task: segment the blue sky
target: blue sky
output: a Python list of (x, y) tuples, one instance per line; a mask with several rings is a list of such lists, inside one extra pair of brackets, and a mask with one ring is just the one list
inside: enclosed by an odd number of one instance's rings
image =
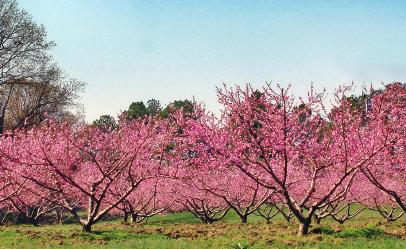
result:
[(155, 98), (166, 104), (173, 100), (195, 97), (199, 101), (204, 101), (209, 109), (218, 110), (215, 87), (225, 83), (230, 85), (249, 83), (260, 88), (267, 80), (285, 85), (292, 83), (294, 94), (304, 95), (312, 81), (317, 89), (325, 88), (331, 92), (337, 85), (353, 82), (378, 84), (382, 82), (406, 81), (406, 1), (208, 1), (189, 1), (71, 0), (19, 0), (20, 6), (30, 12), (35, 20), (47, 27), (49, 39), (55, 41), (57, 45), (53, 52), (56, 61), (69, 75), (88, 83), (81, 101), (85, 105), (87, 120), (91, 121), (103, 114), (116, 115), (134, 101)]

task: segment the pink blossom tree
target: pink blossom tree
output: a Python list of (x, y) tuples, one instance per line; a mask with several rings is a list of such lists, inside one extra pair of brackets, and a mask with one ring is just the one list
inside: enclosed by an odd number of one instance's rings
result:
[(21, 188), (16, 184), (13, 176), (7, 166), (4, 160), (2, 160), (0, 166), (0, 225), (4, 223), (4, 222), (10, 213), (11, 214), (13, 211), (12, 207), (9, 201), (10, 199), (15, 197), (19, 195), (21, 191)]
[[(170, 209), (173, 203), (174, 203), (174, 199), (170, 198), (170, 190), (171, 186), (169, 186), (171, 180), (165, 177), (156, 177), (158, 178), (149, 179), (142, 182), (138, 188), (137, 188), (116, 207), (117, 211), (121, 211), (124, 215), (124, 222), (137, 223), (141, 222), (155, 215), (165, 212)], [(112, 190), (113, 196), (118, 196), (122, 191), (121, 189)]]
[(223, 199), (219, 197), (214, 195), (208, 191), (203, 189), (201, 185), (198, 184), (198, 182), (182, 179), (177, 182), (177, 184), (173, 186), (173, 194), (175, 201), (178, 205), (178, 211), (186, 210), (193, 214), (197, 218), (199, 218), (202, 223), (207, 224), (211, 224), (222, 219), (229, 211), (230, 207)]
[[(384, 133), (376, 135), (369, 132), (362, 126), (364, 119), (359, 111), (351, 107), (346, 95), (348, 88), (341, 88), (335, 93), (336, 104), (330, 113), (323, 112), (324, 108), (322, 100), (322, 95), (310, 92), (307, 99), (295, 99), (289, 95), (289, 89), (274, 88), (269, 85), (260, 91), (255, 91), (251, 87), (219, 90), (219, 100), (224, 106), (221, 123), (224, 132), (207, 132), (204, 125), (190, 125), (190, 132), (219, 157), (233, 165), (257, 183), (270, 191), (278, 193), (283, 199), (289, 209), (300, 224), (298, 234), (303, 235), (308, 233), (310, 224), (316, 211), (340, 200), (346, 195), (361, 167), (369, 162), (386, 148), (393, 139), (390, 134)], [(359, 150), (361, 144), (365, 150)]]
[(33, 224), (34, 225), (38, 225), (40, 220), (44, 215), (49, 214), (60, 208), (60, 205), (56, 202), (54, 198), (57, 197), (50, 191), (46, 191), (31, 183), (27, 181), (22, 182), (13, 186), (17, 188), (21, 188), (19, 194), (13, 196), (8, 199), (8, 203), (12, 209), (11, 210), (17, 218), (17, 222)]
[[(207, 145), (201, 137), (196, 135), (201, 135), (211, 139), (212, 143), (215, 139), (219, 139), (216, 143), (221, 144), (223, 136), (220, 134), (226, 130), (222, 130), (216, 123), (215, 117), (207, 114), (202, 107), (194, 107), (199, 117), (198, 119), (190, 119), (179, 121), (184, 130), (184, 137), (182, 141), (185, 150), (182, 154), (187, 154), (190, 160), (186, 161), (187, 168), (189, 175), (188, 180), (195, 190), (212, 195), (214, 199), (222, 199), (240, 218), (242, 223), (247, 223), (248, 216), (256, 212), (261, 205), (265, 203), (270, 196), (270, 190), (265, 188), (236, 168), (229, 161), (215, 155), (214, 151)], [(197, 134), (197, 130), (202, 131)]]
[(218, 171), (210, 172), (210, 182), (199, 179), (202, 188), (212, 194), (223, 199), (229, 206), (240, 218), (242, 223), (247, 223), (248, 217), (250, 215), (257, 211), (266, 201), (270, 196), (270, 191), (264, 188), (258, 183), (253, 181), (245, 175), (242, 175), (241, 172), (235, 172), (235, 170), (231, 170), (227, 171)]
[[(13, 166), (15, 173), (34, 184), (45, 192), (50, 191), (54, 197), (53, 200), (68, 210), (82, 226), (83, 231), (90, 232), (93, 225), (130, 195), (143, 181), (156, 177), (160, 174), (169, 172), (168, 161), (163, 159), (164, 150), (168, 141), (170, 141), (167, 122), (163, 120), (142, 119), (127, 123), (120, 124), (120, 128), (109, 132), (105, 132), (93, 127), (81, 127), (76, 129), (66, 125), (51, 123), (29, 131), (20, 131), (3, 141), (1, 152)], [(115, 188), (117, 183), (124, 183), (122, 190), (118, 195), (112, 195), (110, 190)], [(87, 210), (85, 218), (80, 217), (79, 212), (83, 207)], [(41, 196), (46, 200), (50, 200), (45, 196)]]
[[(370, 100), (371, 105), (366, 115), (367, 120), (365, 126), (372, 133), (377, 135), (382, 134), (388, 134), (392, 137), (390, 145), (386, 147), (384, 153), (376, 156), (372, 162), (364, 165), (361, 169), (365, 177), (378, 189), (380, 193), (388, 196), (392, 202), (396, 203), (400, 209), (406, 212), (406, 88), (399, 83), (394, 83), (387, 86), (385, 90), (373, 95)], [(383, 210), (383, 206), (378, 204), (382, 201), (375, 199), (375, 203), (381, 206), (380, 211)]]
[(391, 196), (386, 193), (373, 185), (368, 179), (364, 179), (365, 183), (362, 187), (362, 193), (363, 197), (360, 203), (364, 206), (379, 213), (387, 222), (391, 222), (400, 219), (406, 213)]
[(255, 214), (263, 218), (267, 221), (268, 224), (272, 223), (272, 219), (276, 217), (278, 215), (282, 215), (282, 216), (286, 221), (290, 223), (293, 217), (292, 213), (287, 206), (283, 201), (283, 197), (282, 199), (276, 192), (273, 192), (268, 198), (264, 203), (264, 204), (260, 206)]

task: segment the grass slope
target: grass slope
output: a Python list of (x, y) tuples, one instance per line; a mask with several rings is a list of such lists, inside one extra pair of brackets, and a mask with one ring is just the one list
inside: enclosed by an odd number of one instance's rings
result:
[(368, 211), (342, 225), (327, 219), (322, 221), (322, 225), (312, 225), (311, 234), (302, 238), (296, 237), (297, 225), (286, 223), (280, 216), (271, 224), (266, 224), (257, 216), (249, 216), (249, 224), (240, 224), (237, 216), (231, 212), (225, 217), (224, 221), (209, 225), (199, 224), (198, 220), (188, 213), (180, 213), (153, 217), (145, 224), (126, 225), (118, 221), (101, 222), (94, 227), (94, 233), (88, 234), (81, 232), (78, 224), (60, 225), (45, 225), (37, 227), (24, 225), (16, 226), (6, 226), (0, 227), (0, 249), (7, 248), (28, 248), (37, 249), (56, 248), (85, 249), (150, 248), (170, 249), (181, 248), (235, 248), (239, 249), (256, 248), (392, 248), (406, 248), (406, 219), (402, 219), (392, 223), (386, 223), (373, 212)]

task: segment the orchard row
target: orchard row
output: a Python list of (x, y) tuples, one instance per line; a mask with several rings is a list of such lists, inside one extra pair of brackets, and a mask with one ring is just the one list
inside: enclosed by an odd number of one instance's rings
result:
[(250, 86), (218, 89), (218, 98), (223, 107), (221, 116), (212, 115), (201, 106), (195, 105), (192, 111), (179, 110), (164, 118), (158, 116), (119, 121), (119, 126), (107, 130), (94, 126), (74, 126), (49, 120), (35, 128), (5, 133), (0, 139), (0, 211), (2, 222), (13, 216), (18, 221), (36, 224), (43, 218), (55, 213), (59, 222), (63, 222), (64, 214), (69, 213), (82, 227), (84, 231), (91, 232), (93, 225), (107, 215), (123, 216), (126, 221), (139, 222), (155, 214), (172, 212), (189, 211), (206, 224), (220, 220), (229, 210), (234, 210), (244, 224), (254, 212), (269, 221), (278, 214), (299, 224), (299, 235), (307, 234), (312, 221), (320, 222), (324, 217), (331, 217), (341, 223), (357, 215), (365, 208), (375, 209), (389, 221), (399, 218), (406, 212), (406, 90), (401, 84), (393, 83), (384, 89), (355, 97), (351, 95), (351, 87), (340, 87), (334, 94), (334, 100), (325, 101), (325, 95), (311, 89), (306, 98), (293, 98), (287, 89), (269, 85), (260, 90), (254, 90)]

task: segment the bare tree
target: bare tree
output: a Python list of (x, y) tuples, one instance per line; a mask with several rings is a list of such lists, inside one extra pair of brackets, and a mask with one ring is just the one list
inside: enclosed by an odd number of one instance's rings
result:
[(8, 130), (13, 130), (17, 128), (28, 128), (33, 125), (40, 123), (47, 117), (51, 117), (58, 120), (73, 122), (77, 122), (77, 120), (72, 120), (73, 116), (70, 111), (79, 106), (75, 101), (78, 97), (78, 93), (83, 87), (83, 83), (76, 80), (70, 80), (66, 83), (61, 78), (56, 82), (49, 82), (47, 83), (24, 81), (17, 84), (14, 83), (10, 84), (7, 83), (2, 86), (4, 91), (0, 91), (0, 96), (7, 101), (5, 101), (1, 110), (1, 115), (3, 118), (3, 129)]
[(55, 45), (53, 41), (48, 41), (46, 31), (43, 25), (38, 25), (26, 11), (19, 9), (16, 0), (0, 0), (0, 133), (2, 133), (5, 127), (5, 121), (8, 120), (7, 128), (20, 128), (32, 122), (40, 120), (44, 113), (54, 114), (65, 111), (67, 107), (71, 105), (77, 96), (77, 92), (83, 87), (83, 83), (73, 80), (65, 80), (62, 72), (53, 61), (50, 51)]

